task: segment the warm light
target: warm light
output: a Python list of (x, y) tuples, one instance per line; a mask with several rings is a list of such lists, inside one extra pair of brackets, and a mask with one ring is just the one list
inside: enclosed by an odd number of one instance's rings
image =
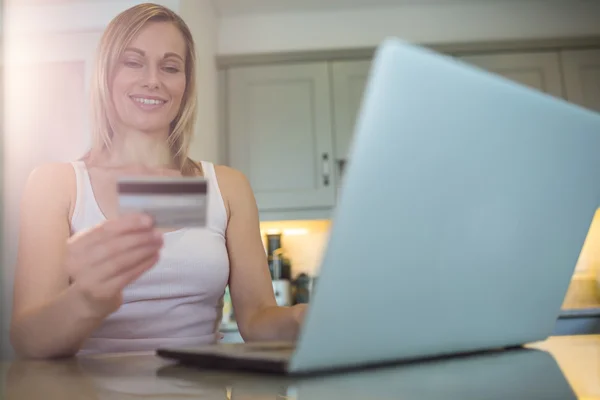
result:
[(285, 236), (297, 236), (306, 235), (309, 233), (309, 229), (305, 228), (285, 228), (283, 229), (271, 228), (263, 231), (264, 233), (262, 234), (270, 235), (274, 235), (281, 234)]
[(308, 229), (300, 228), (296, 228), (298, 229), (284, 229), (283, 231), (283, 235), (288, 236), (297, 236), (304, 235), (308, 234)]

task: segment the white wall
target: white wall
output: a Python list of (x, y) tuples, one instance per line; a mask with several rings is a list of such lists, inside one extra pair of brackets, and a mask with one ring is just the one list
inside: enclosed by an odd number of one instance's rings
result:
[(416, 43), (439, 44), (455, 42), (566, 37), (581, 35), (600, 35), (600, 1), (536, 0), (501, 1), (501, 0), (466, 4), (458, 2), (433, 5), (410, 5), (397, 7), (358, 9), (339, 11), (326, 11), (245, 15), (223, 18), (220, 24), (218, 54), (223, 55), (252, 53), (373, 47), (387, 36), (393, 35)]
[(216, 13), (211, 0), (180, 0), (179, 12), (190, 28), (196, 44), (197, 61), (198, 115), (195, 135), (191, 148), (190, 156), (195, 159), (219, 163), (223, 161), (221, 155), (221, 137), (218, 130), (217, 95), (217, 71), (215, 59), (217, 44), (218, 22)]
[[(8, 331), (12, 301), (12, 288), (18, 241), (19, 204), (24, 183), (32, 169), (43, 163), (55, 161), (70, 161), (81, 156), (89, 144), (87, 103), (88, 105), (87, 87), (94, 49), (100, 36), (100, 32), (60, 33), (45, 33), (41, 35), (27, 35), (11, 31), (3, 38), (4, 47), (2, 65), (5, 74), (4, 103), (4, 146), (3, 243), (2, 321), (3, 329), (2, 355), (9, 356), (13, 353), (8, 343)], [(8, 21), (9, 30), (13, 21)]]
[[(120, 12), (137, 4), (146, 2), (141, 0), (107, 0), (95, 1), (75, 0), (68, 2), (43, 5), (43, 1), (36, 5), (19, 5), (19, 0), (12, 0), (7, 8), (7, 20), (12, 33), (40, 34), (45, 33), (95, 31), (102, 31), (110, 21)], [(179, 0), (153, 0), (153, 3), (164, 5), (177, 12), (179, 7)]]

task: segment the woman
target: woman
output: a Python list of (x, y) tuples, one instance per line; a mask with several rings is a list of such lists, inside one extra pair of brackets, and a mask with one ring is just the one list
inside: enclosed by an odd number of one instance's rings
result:
[[(197, 345), (215, 342), (221, 317), (224, 289), (228, 283), (241, 335), (246, 341), (295, 339), (304, 314), (304, 306), (277, 307), (269, 277), (265, 253), (260, 236), (257, 208), (249, 183), (241, 173), (230, 168), (205, 162), (196, 163), (187, 156), (196, 113), (195, 60), (193, 39), (186, 24), (173, 12), (159, 5), (143, 4), (129, 9), (117, 16), (108, 26), (101, 40), (92, 87), (93, 125), (93, 146), (84, 159), (73, 163), (43, 165), (30, 174), (23, 199), (18, 258), (10, 339), (16, 351), (24, 357), (46, 358), (98, 352), (151, 351), (160, 346)], [(146, 215), (119, 215), (117, 207), (116, 179), (124, 175), (203, 176), (209, 181), (208, 222), (206, 229), (157, 230)]]

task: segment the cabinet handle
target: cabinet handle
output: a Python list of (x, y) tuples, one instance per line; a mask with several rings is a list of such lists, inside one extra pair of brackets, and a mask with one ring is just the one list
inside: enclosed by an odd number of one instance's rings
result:
[(328, 186), (330, 181), (329, 161), (329, 157), (328, 153), (323, 153), (322, 157), (323, 167), (323, 182), (324, 186)]
[(338, 159), (337, 161), (339, 172), (339, 176), (342, 177), (343, 177), (345, 171), (346, 163), (346, 159)]

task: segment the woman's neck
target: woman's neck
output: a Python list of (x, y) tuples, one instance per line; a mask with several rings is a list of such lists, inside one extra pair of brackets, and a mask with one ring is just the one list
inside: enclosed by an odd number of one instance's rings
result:
[(162, 168), (175, 168), (171, 151), (167, 143), (166, 137), (148, 136), (150, 135), (140, 134), (115, 135), (112, 142), (110, 152), (105, 159), (107, 165), (113, 167), (136, 167), (145, 169)]

